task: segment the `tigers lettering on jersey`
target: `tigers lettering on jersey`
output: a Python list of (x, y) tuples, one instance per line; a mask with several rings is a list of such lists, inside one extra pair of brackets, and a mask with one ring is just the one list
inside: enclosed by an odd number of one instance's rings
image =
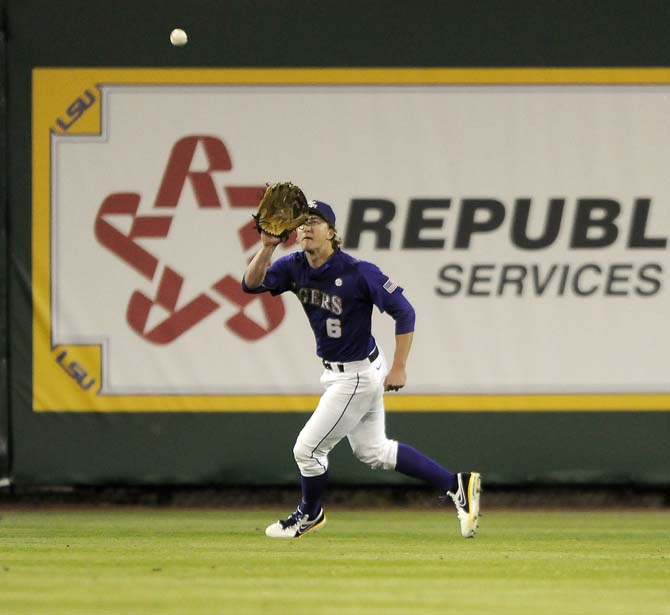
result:
[(342, 298), (337, 295), (332, 295), (316, 288), (306, 288), (302, 287), (295, 291), (297, 297), (303, 304), (316, 306), (328, 311), (340, 316), (343, 312), (343, 305)]
[(388, 312), (396, 322), (396, 335), (413, 332), (415, 322), (414, 310), (403, 294), (403, 289), (390, 279), (374, 264), (359, 260), (337, 249), (324, 264), (317, 268), (311, 268), (304, 252), (295, 252), (279, 258), (268, 269), (261, 286), (250, 290), (243, 281), (243, 290), (250, 293), (270, 292), (275, 296), (287, 291), (293, 292), (300, 302), (315, 336), (317, 356), (329, 362), (346, 362), (364, 360), (373, 350), (376, 343), (371, 331), (371, 318), (373, 306), (377, 307), (381, 313)]

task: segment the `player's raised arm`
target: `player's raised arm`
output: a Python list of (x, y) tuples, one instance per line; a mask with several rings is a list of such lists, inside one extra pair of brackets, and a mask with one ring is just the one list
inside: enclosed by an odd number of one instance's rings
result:
[(256, 227), (260, 234), (262, 247), (249, 264), (244, 274), (242, 287), (246, 291), (253, 291), (262, 285), (271, 262), (272, 256), (277, 245), (288, 238), (290, 234), (308, 218), (308, 205), (305, 195), (299, 187), (289, 182), (278, 182), (273, 184), (268, 184), (259, 204), (257, 212), (253, 217)]
[(253, 258), (247, 267), (243, 278), (244, 282), (249, 289), (256, 289), (262, 284), (268, 269), (271, 263), (273, 254), (277, 246), (281, 243), (281, 239), (261, 232), (262, 247)]

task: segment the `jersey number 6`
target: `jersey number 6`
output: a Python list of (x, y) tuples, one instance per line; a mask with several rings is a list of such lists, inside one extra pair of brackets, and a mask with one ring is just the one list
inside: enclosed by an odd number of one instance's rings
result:
[(328, 337), (333, 338), (340, 338), (342, 334), (341, 327), (341, 323), (339, 319), (326, 319), (326, 330)]

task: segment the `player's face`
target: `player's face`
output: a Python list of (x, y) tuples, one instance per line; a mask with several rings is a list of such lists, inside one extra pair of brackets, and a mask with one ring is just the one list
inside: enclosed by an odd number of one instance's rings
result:
[(320, 217), (312, 215), (297, 230), (298, 236), (298, 240), (303, 250), (310, 252), (319, 252), (322, 248), (330, 246), (334, 232), (329, 226), (327, 222)]

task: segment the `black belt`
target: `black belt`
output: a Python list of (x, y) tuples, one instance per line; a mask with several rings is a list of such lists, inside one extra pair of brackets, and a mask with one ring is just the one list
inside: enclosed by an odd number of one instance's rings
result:
[[(345, 369), (344, 367), (344, 363), (332, 363), (326, 360), (322, 360), (324, 367), (332, 371), (336, 367), (339, 372), (343, 373)], [(371, 364), (378, 358), (379, 354), (379, 350), (376, 345), (372, 352), (368, 355), (367, 359)]]

